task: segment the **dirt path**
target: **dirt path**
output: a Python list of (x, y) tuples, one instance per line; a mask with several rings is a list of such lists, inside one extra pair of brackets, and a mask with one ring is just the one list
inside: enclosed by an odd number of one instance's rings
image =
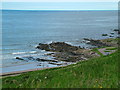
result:
[(105, 48), (101, 48), (103, 49), (98, 49), (98, 51), (104, 55), (106, 55), (106, 52), (103, 52), (107, 49)]
[(111, 52), (105, 52), (106, 48), (102, 48), (97, 50), (104, 55), (108, 55), (113, 53), (117, 50), (108, 50)]

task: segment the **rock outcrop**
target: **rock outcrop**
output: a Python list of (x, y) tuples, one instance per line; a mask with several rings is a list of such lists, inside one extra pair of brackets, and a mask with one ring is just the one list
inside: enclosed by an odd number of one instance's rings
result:
[[(41, 43), (35, 48), (48, 51), (57, 52), (53, 54), (48, 54), (52, 56), (57, 60), (60, 61), (72, 62), (75, 62), (89, 58), (93, 56), (93, 55), (90, 54), (89, 51), (88, 52), (87, 50), (82, 48), (79, 46), (80, 47), (74, 46), (73, 46), (64, 42), (53, 42), (49, 44), (41, 44)], [(37, 60), (40, 61), (41, 61), (41, 59)], [(87, 51), (88, 53), (86, 53)], [(83, 52), (84, 51), (86, 52)]]
[(73, 51), (78, 50), (79, 47), (73, 46), (68, 44), (64, 42), (54, 42), (50, 44), (41, 44), (41, 43), (35, 48), (48, 51), (59, 52), (69, 52)]
[(84, 38), (84, 40), (90, 41), (86, 44), (90, 44), (94, 46), (101, 47), (105, 47), (108, 46), (106, 47), (110, 46), (112, 46), (108, 44), (100, 41), (101, 40), (96, 40)]

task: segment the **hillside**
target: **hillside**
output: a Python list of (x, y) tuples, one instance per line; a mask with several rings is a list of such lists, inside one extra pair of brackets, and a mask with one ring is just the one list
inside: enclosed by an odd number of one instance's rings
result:
[(116, 52), (107, 56), (103, 56), (95, 58), (85, 61), (80, 62), (76, 64), (67, 66), (66, 67), (62, 67), (49, 69), (36, 71), (30, 72), (23, 74), (22, 74), (18, 76), (11, 77), (7, 77), (2, 79), (3, 83), (3, 88), (117, 88), (118, 86), (118, 62), (119, 52)]

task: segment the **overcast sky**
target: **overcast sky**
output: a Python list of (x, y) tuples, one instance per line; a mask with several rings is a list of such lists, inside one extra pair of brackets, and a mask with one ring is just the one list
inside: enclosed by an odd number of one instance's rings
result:
[(2, 0), (2, 9), (13, 10), (117, 10), (118, 8), (118, 1), (120, 0)]

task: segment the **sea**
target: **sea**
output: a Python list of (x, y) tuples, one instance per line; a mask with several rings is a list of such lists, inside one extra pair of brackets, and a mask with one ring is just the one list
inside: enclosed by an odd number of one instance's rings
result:
[[(43, 11), (17, 10), (2, 10), (2, 41), (0, 49), (2, 52), (1, 57), (2, 55), (2, 63), (0, 68), (2, 68), (2, 73), (6, 73), (10, 72), (26, 70), (31, 69), (39, 68), (52, 67), (56, 67), (56, 65), (52, 65), (47, 63), (48, 62), (39, 62), (35, 60), (29, 59), (27, 59), (27, 57), (31, 57), (45, 59), (55, 59), (51, 56), (47, 56), (46, 54), (52, 52), (47, 52), (43, 50), (39, 50), (35, 47), (40, 43), (62, 42), (65, 42), (72, 45), (77, 46), (85, 47), (89, 47), (90, 46), (80, 42), (84, 39), (82, 38), (102, 39), (109, 38), (109, 37), (110, 33), (114, 31), (112, 30), (118, 28), (118, 11), (114, 10), (108, 10), (100, 11), (95, 10), (87, 11)], [(26, 60), (20, 60), (16, 59), (16, 57), (20, 57), (25, 59)], [(102, 34), (109, 34), (109, 35), (107, 36), (102, 36)], [(41, 66), (38, 64), (42, 63), (42, 65)]]

